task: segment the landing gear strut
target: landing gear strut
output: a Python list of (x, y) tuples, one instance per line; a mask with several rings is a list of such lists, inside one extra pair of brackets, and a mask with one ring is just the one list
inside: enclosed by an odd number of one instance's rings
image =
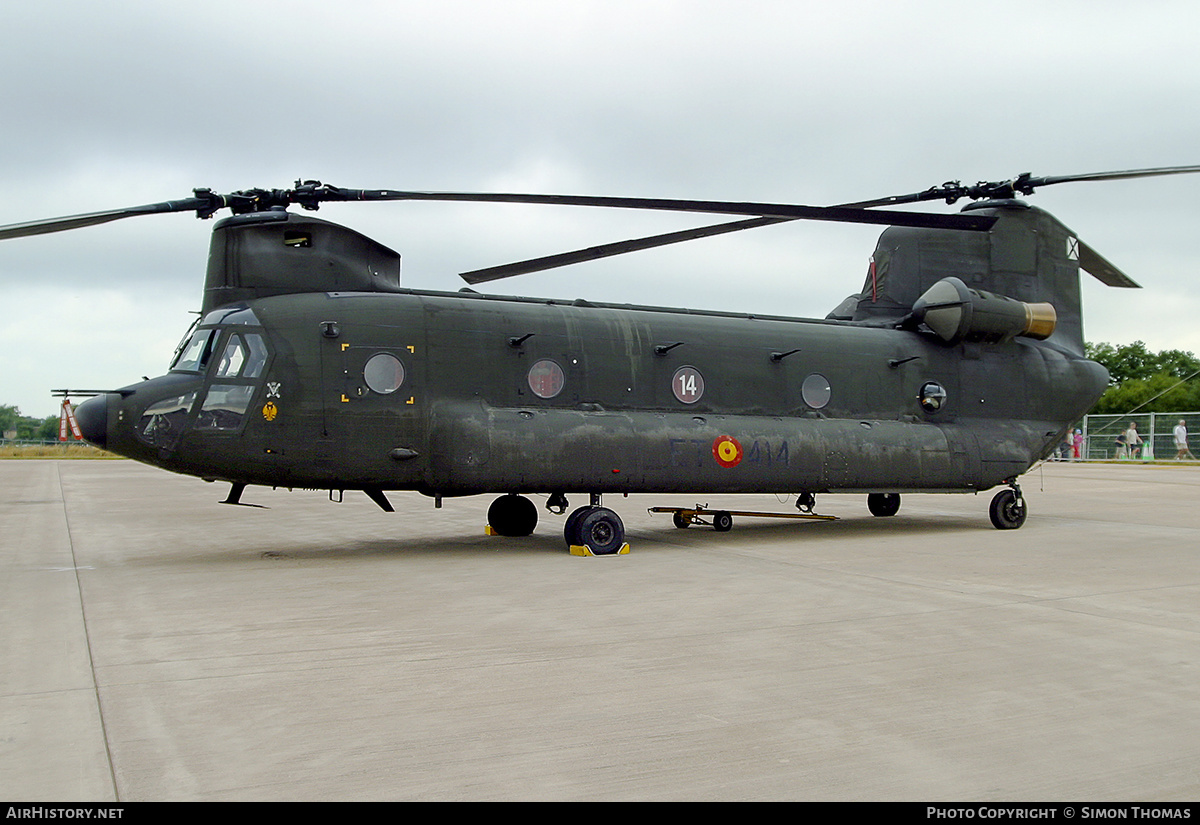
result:
[(1018, 485), (1014, 482), (1010, 482), (1010, 489), (1002, 490), (995, 495), (990, 504), (989, 513), (993, 525), (998, 529), (1017, 529), (1023, 525), (1027, 516), (1027, 507)]

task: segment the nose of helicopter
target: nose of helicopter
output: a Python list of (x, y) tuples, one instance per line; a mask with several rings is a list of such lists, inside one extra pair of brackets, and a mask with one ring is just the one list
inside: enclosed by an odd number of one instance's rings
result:
[(90, 443), (101, 448), (105, 447), (107, 438), (108, 401), (109, 395), (103, 394), (89, 399), (80, 404), (75, 410), (75, 416), (83, 438)]

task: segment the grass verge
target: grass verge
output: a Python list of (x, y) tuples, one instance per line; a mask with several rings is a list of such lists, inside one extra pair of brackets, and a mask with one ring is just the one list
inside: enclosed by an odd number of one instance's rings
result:
[(118, 459), (122, 457), (87, 444), (69, 443), (60, 444), (32, 445), (5, 444), (0, 446), (0, 459), (43, 459), (47, 458), (64, 459)]

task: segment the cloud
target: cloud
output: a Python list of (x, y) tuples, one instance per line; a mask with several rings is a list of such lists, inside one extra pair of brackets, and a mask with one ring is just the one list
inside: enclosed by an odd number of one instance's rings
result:
[[(811, 2), (374, 2), (261, 4), (219, 1), (189, 5), (130, 1), (4, 4), (0, 142), (0, 224), (185, 197), (194, 188), (286, 187), (301, 176), (362, 188), (535, 191), (829, 204), (915, 191), (952, 179), (975, 180), (1195, 163), (1200, 134), (1195, 107), (1200, 78), (1193, 55), (1200, 8), (1188, 2), (1111, 3)], [(863, 228), (789, 224), (505, 282), (507, 292), (821, 316), (859, 285), (877, 232)], [(81, 348), (106, 337), (115, 317), (126, 343), (173, 338), (142, 307), (159, 299), (199, 306), (209, 225), (173, 215), (135, 219), (65, 234), (0, 242), (0, 281), (6, 308), (39, 329), (55, 330), (56, 309), (28, 287), (116, 290), (134, 303), (72, 318)], [(1153, 346), (1198, 349), (1184, 316), (1200, 299), (1189, 273), (1197, 177), (1048, 188), (1033, 197), (1146, 287), (1144, 297), (1087, 297), (1089, 336), (1116, 341), (1135, 333)], [(691, 217), (577, 209), (416, 204), (325, 206), (320, 217), (345, 223), (402, 252), (408, 285), (456, 290), (458, 271), (704, 223)], [(11, 372), (4, 352), (1, 401), (50, 415), (49, 381)], [(132, 380), (149, 367), (115, 346), (104, 362)], [(44, 375), (74, 374), (73, 360), (47, 360)]]

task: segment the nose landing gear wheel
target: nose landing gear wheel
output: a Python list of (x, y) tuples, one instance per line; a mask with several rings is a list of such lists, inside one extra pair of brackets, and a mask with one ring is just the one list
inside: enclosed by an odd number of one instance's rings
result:
[(1018, 490), (1010, 489), (1002, 490), (992, 499), (989, 510), (990, 519), (997, 529), (1016, 529), (1022, 526), (1026, 520), (1027, 512), (1026, 503)]

